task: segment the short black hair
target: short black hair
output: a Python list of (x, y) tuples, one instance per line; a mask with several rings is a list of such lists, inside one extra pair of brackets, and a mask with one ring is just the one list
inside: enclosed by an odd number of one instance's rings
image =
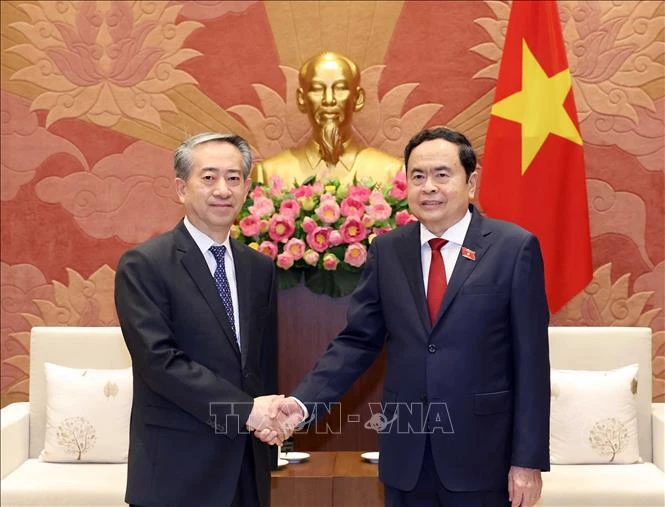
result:
[(436, 128), (425, 129), (419, 132), (410, 139), (404, 151), (404, 158), (405, 168), (408, 168), (408, 162), (412, 151), (418, 146), (424, 142), (437, 139), (442, 139), (452, 143), (458, 145), (460, 162), (466, 173), (467, 181), (476, 168), (477, 162), (477, 157), (469, 140), (462, 133), (443, 127), (434, 127)]

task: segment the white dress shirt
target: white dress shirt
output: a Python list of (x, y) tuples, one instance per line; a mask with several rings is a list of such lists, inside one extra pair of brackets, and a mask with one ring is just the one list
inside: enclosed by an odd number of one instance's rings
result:
[(447, 282), (449, 282), (456, 263), (471, 221), (471, 212), (467, 210), (462, 219), (447, 229), (442, 236), (437, 236), (432, 233), (421, 223), (420, 228), (421, 256), (423, 281), (426, 295), (427, 295), (429, 272), (432, 255), (432, 250), (428, 243), (430, 239), (439, 237), (448, 241), (441, 249), (441, 253), (443, 258)]
[(201, 251), (213, 277), (218, 264), (210, 249), (211, 246), (225, 246), (226, 248), (224, 259), (225, 270), (229, 285), (233, 308), (235, 329), (237, 334), (236, 338), (240, 348), (240, 330), (237, 284), (233, 256), (228, 235), (223, 243), (217, 243), (211, 238), (197, 228), (185, 216), (184, 221), (184, 225)]

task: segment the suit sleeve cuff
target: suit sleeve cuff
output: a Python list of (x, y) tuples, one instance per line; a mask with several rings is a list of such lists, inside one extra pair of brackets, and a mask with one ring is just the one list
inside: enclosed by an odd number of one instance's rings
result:
[(304, 415), (303, 418), (300, 423), (301, 424), (307, 420), (309, 416), (309, 413), (305, 405), (297, 398), (293, 396), (290, 396), (290, 399), (293, 399), (300, 407)]

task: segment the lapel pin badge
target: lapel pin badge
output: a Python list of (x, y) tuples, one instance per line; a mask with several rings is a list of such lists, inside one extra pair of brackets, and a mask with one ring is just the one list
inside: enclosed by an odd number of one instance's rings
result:
[(462, 247), (461, 253), (463, 257), (464, 257), (470, 260), (475, 261), (476, 259), (476, 252), (465, 247)]

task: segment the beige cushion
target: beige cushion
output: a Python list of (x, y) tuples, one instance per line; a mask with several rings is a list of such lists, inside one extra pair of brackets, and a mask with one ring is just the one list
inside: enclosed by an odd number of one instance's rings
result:
[(552, 369), (551, 374), (550, 460), (552, 464), (567, 464), (636, 463), (639, 458), (637, 431), (637, 413), (636, 402), (638, 365), (635, 364), (609, 371), (567, 370)]
[(89, 464), (47, 463), (34, 459), (29, 459), (2, 481), (2, 507), (25, 505), (44, 506), (125, 506), (124, 497), (127, 473), (127, 464)]
[(639, 455), (646, 461), (652, 461), (651, 409), (652, 397), (651, 329), (644, 327), (549, 327), (550, 347), (550, 359), (552, 368), (579, 370), (610, 370), (634, 363), (639, 365), (637, 401)]
[(593, 505), (607, 507), (615, 506), (630, 507), (662, 507), (665, 503), (665, 479), (662, 471), (651, 463), (626, 465), (553, 465), (550, 472), (543, 473), (543, 495), (537, 505), (545, 507), (587, 507)]
[(29, 387), (30, 393), (30, 458), (37, 458), (44, 446), (46, 417), (46, 387), (44, 363), (49, 362), (73, 368), (121, 369), (131, 366), (131, 360), (127, 350), (119, 327), (33, 327), (31, 332), (30, 373)]
[(132, 401), (132, 368), (118, 369), (87, 369), (69, 368), (45, 362), (47, 385), (47, 418), (44, 448), (40, 455), (40, 460), (54, 462), (75, 462), (120, 463), (127, 461), (129, 441), (129, 430)]

